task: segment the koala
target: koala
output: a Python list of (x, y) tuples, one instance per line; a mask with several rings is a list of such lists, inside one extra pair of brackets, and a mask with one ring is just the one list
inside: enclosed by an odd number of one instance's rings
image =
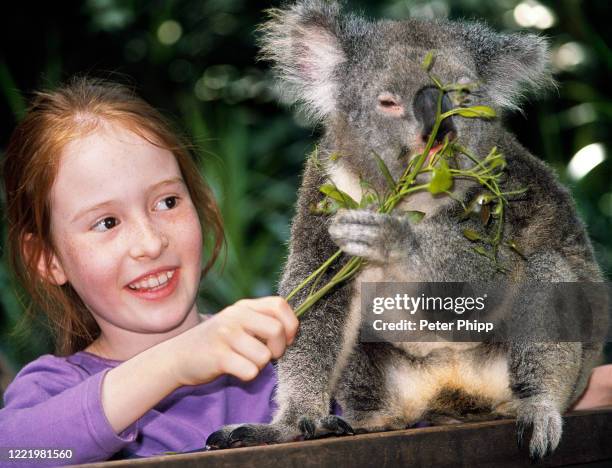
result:
[[(583, 391), (603, 346), (599, 343), (563, 342), (449, 343), (365, 343), (358, 340), (361, 323), (360, 283), (365, 282), (471, 282), (498, 281), (535, 282), (604, 281), (584, 226), (578, 217), (571, 196), (545, 164), (531, 154), (503, 127), (500, 119), (449, 118), (439, 130), (439, 139), (447, 135), (479, 156), (496, 146), (506, 158), (504, 189), (526, 188), (527, 192), (510, 200), (504, 228), (504, 238), (512, 238), (521, 246), (522, 256), (501, 248), (500, 257), (507, 269), (504, 273), (470, 246), (457, 220), (462, 211), (458, 198), (467, 203), (485, 189), (472, 183), (455, 184), (453, 198), (422, 192), (409, 196), (401, 208), (426, 212), (426, 216), (416, 224), (393, 212), (387, 215), (368, 209), (341, 210), (331, 217), (313, 213), (312, 207), (324, 198), (318, 187), (330, 182), (359, 201), (361, 194), (360, 179), (383, 191), (387, 185), (374, 156), (382, 158), (397, 181), (411, 156), (422, 151), (433, 125), (437, 93), (421, 64), (428, 51), (438, 51), (432, 72), (446, 83), (480, 83), (465, 105), (487, 105), (501, 113), (518, 109), (525, 93), (542, 89), (553, 82), (548, 67), (547, 40), (532, 34), (501, 34), (478, 22), (436, 20), (374, 21), (343, 11), (342, 4), (320, 0), (302, 0), (271, 11), (270, 18), (261, 28), (262, 57), (272, 61), (284, 100), (297, 107), (324, 130), (316, 155), (306, 161), (291, 231), (289, 253), (278, 291), (285, 296), (340, 248), (346, 255), (322, 279), (327, 281), (351, 255), (366, 259), (366, 266), (351, 280), (335, 288), (304, 314), (295, 342), (278, 362), (277, 412), (271, 424), (228, 426), (210, 435), (206, 445), (215, 448), (282, 442), (322, 436), (402, 429), (424, 420), (438, 423), (516, 417), (519, 442), (524, 431), (530, 430), (529, 455), (539, 458), (557, 448), (562, 432), (562, 414)], [(342, 417), (329, 413), (332, 398), (342, 406)], [(309, 287), (291, 299), (294, 306), (305, 300)], [(536, 306), (543, 311), (555, 306), (544, 297)], [(442, 109), (450, 109), (454, 103), (445, 96)], [(467, 160), (456, 163), (463, 168), (473, 164)]]

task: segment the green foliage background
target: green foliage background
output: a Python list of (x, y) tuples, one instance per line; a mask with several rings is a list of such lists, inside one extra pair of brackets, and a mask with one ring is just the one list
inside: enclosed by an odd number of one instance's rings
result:
[[(242, 297), (273, 294), (286, 251), (286, 242), (304, 156), (311, 150), (318, 134), (276, 103), (267, 66), (256, 61), (255, 28), (264, 18), (263, 10), (279, 3), (241, 0), (182, 0), (178, 1), (110, 0), (51, 2), (9, 2), (3, 8), (4, 21), (0, 45), (0, 153), (25, 108), (28, 96), (33, 90), (55, 85), (77, 73), (87, 73), (133, 84), (144, 98), (175, 120), (200, 148), (202, 171), (217, 195), (224, 216), (228, 246), (224, 269), (217, 268), (204, 280), (201, 297), (203, 307), (213, 312)], [(577, 44), (583, 61), (557, 73), (559, 90), (526, 105), (524, 112), (508, 116), (507, 123), (526, 147), (552, 165), (571, 188), (592, 237), (601, 264), (609, 278), (612, 273), (612, 163), (609, 157), (581, 180), (572, 183), (565, 172), (572, 154), (594, 141), (610, 149), (609, 125), (612, 120), (609, 81), (612, 58), (610, 48), (609, 1), (562, 0), (542, 2), (554, 13), (556, 24), (543, 32), (550, 37), (554, 52), (568, 42)], [(436, 16), (485, 20), (501, 31), (518, 30), (512, 16), (518, 0), (436, 0), (428, 1), (388, 0), (372, 2), (351, 0), (348, 5), (373, 17)], [(0, 353), (7, 356), (14, 369), (52, 349), (43, 327), (32, 327), (17, 335), (11, 334), (22, 312), (4, 262), (0, 264)]]

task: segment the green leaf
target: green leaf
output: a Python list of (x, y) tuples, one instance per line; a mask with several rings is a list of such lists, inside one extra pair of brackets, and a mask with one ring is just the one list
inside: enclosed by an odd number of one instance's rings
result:
[(486, 163), (486, 166), (491, 170), (498, 168), (500, 168), (503, 170), (506, 166), (506, 161), (504, 157), (500, 155), (496, 155), (496, 156), (485, 159), (484, 163)]
[(378, 154), (374, 152), (374, 155), (377, 161), (377, 166), (378, 164), (379, 169), (385, 178), (390, 190), (394, 190), (396, 187), (396, 183), (391, 174), (386, 164)]
[(507, 247), (508, 246), (516, 253), (524, 259), (526, 258), (522, 250), (523, 249), (520, 249), (514, 240), (508, 240), (506, 243)]
[(358, 203), (348, 194), (340, 190), (332, 184), (323, 184), (319, 189), (323, 194), (339, 203), (342, 208), (354, 209), (358, 207)]
[(322, 169), (323, 167), (319, 158), (318, 153), (318, 146), (315, 146), (309, 157), (309, 159), (313, 161), (314, 166), (319, 169)]
[(373, 204), (378, 205), (379, 203), (379, 199), (377, 194), (373, 192), (368, 192), (364, 194), (363, 194), (361, 199), (359, 203), (359, 208), (366, 208)]
[(485, 159), (493, 158), (494, 157), (501, 156), (501, 153), (498, 152), (498, 150), (497, 146), (493, 146), (489, 153), (486, 157)]
[(481, 246), (476, 246), (478, 247), (473, 247), (473, 250), (477, 253), (490, 259), (492, 259), (492, 257), (490, 253), (483, 247)]
[(331, 161), (337, 161), (341, 157), (340, 153), (336, 152), (332, 153), (329, 157)]
[(438, 165), (434, 168), (431, 180), (428, 187), (429, 192), (433, 194), (437, 194), (442, 193), (449, 190), (452, 186), (453, 182), (453, 178), (447, 163), (444, 159), (441, 159)]
[(481, 238), (480, 234), (476, 231), (468, 228), (463, 230), (463, 235), (469, 240), (473, 242), (480, 240)]
[(425, 217), (426, 213), (421, 211), (416, 210), (412, 210), (410, 211), (406, 211), (406, 213), (405, 214), (410, 223), (415, 224), (419, 223), (424, 217)]
[(436, 51), (434, 50), (430, 50), (426, 55), (421, 65), (422, 69), (427, 72), (429, 72), (433, 66), (433, 65), (435, 61)]
[(317, 203), (310, 206), (310, 212), (315, 215), (332, 215), (336, 213), (339, 207), (336, 201), (326, 197), (322, 200)]
[(492, 216), (497, 219), (501, 217), (503, 209), (503, 203), (500, 201), (498, 201), (494, 208), (492, 212)]
[(488, 106), (473, 106), (471, 107), (460, 107), (452, 109), (448, 111), (441, 115), (442, 118), (446, 118), (453, 115), (459, 115), (463, 117), (470, 118), (493, 118), (497, 116), (495, 110)]

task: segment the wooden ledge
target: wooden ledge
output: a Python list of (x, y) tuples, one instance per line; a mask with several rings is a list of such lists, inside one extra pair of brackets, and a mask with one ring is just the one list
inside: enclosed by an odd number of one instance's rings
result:
[(130, 466), (143, 467), (201, 467), (230, 468), (251, 467), (255, 468), (288, 467), (302, 468), (315, 467), (341, 468), (418, 466), (429, 467), (484, 466), (488, 467), (541, 466), (551, 467), (588, 464), (592, 467), (612, 466), (612, 407), (601, 409), (568, 413), (564, 418), (563, 434), (561, 442), (554, 454), (537, 463), (529, 461), (526, 448), (518, 449), (516, 442), (516, 429), (514, 420), (501, 420), (358, 435), (256, 447), (249, 447), (198, 453), (136, 459), (81, 465), (90, 468), (109, 468)]

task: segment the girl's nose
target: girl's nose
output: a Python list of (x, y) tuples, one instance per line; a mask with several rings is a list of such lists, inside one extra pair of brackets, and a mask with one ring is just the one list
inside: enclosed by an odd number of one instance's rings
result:
[(162, 253), (164, 249), (168, 247), (169, 241), (166, 235), (149, 222), (143, 222), (138, 230), (134, 231), (134, 242), (130, 250), (130, 254), (133, 258), (137, 259), (146, 257), (151, 258), (157, 258)]

